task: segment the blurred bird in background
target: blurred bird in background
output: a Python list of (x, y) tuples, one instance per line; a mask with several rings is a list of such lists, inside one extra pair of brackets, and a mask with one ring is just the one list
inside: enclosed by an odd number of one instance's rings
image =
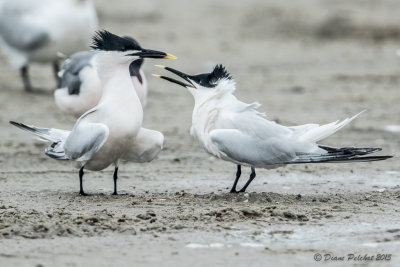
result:
[[(95, 51), (82, 51), (72, 55), (70, 58), (66, 60), (59, 74), (61, 81), (61, 87), (55, 90), (54, 95), (56, 103), (61, 110), (76, 117), (79, 117), (88, 110), (96, 106), (101, 97), (102, 91), (101, 83), (97, 72), (94, 65), (94, 58), (97, 52)], [(141, 103), (142, 107), (145, 107), (147, 100), (147, 81), (143, 71), (140, 69), (144, 61), (143, 57), (135, 60), (130, 64), (129, 69), (130, 75), (132, 80), (132, 84), (135, 89)], [(128, 40), (135, 43), (140, 47), (139, 43), (135, 40), (133, 38), (124, 36)]]
[[(357, 148), (351, 147), (339, 148), (320, 145), (316, 143), (326, 138), (338, 131), (355, 119), (359, 114), (341, 121), (336, 121), (325, 125), (311, 124), (287, 127), (268, 120), (256, 109), (261, 105), (257, 103), (247, 104), (237, 99), (233, 94), (236, 88), (235, 82), (223, 65), (217, 65), (212, 72), (196, 75), (188, 75), (172, 68), (158, 65), (184, 79), (187, 83), (176, 80), (166, 76), (154, 75), (187, 88), (194, 98), (195, 102), (192, 117), (191, 135), (197, 138), (207, 152), (219, 158), (237, 164), (236, 178), (230, 193), (244, 192), (256, 176), (255, 168), (271, 169), (290, 164), (317, 163), (362, 162), (385, 160), (392, 156), (364, 156), (382, 150), (379, 148)], [(236, 187), (241, 174), (241, 165), (251, 167), (251, 174), (245, 185), (237, 192)]]
[(20, 72), (25, 90), (31, 92), (33, 88), (30, 80), (28, 68), (30, 63), (35, 62), (52, 64), (56, 80), (59, 87), (59, 80), (57, 74), (59, 69), (57, 52), (69, 55), (86, 48), (89, 42), (91, 37), (98, 26), (97, 16), (95, 8), (91, 0), (36, 0), (32, 1), (28, 0), (3, 0), (0, 4), (0, 46), (2, 51), (9, 61), (12, 66), (20, 70)]

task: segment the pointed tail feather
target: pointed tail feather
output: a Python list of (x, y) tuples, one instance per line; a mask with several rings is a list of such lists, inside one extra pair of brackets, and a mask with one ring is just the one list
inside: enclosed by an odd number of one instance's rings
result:
[(42, 140), (53, 142), (55, 142), (64, 141), (68, 136), (70, 132), (68, 131), (56, 129), (45, 128), (41, 128), (29, 125), (25, 125), (25, 124), (12, 121), (9, 123), (23, 130), (31, 133), (36, 135), (37, 136)]
[(365, 111), (365, 110), (361, 112), (350, 118), (347, 118), (342, 121), (341, 122), (337, 121), (317, 127), (313, 127), (308, 131), (307, 131), (299, 137), (299, 140), (308, 141), (314, 143), (324, 139), (340, 130), (341, 129), (348, 124)]
[(34, 126), (27, 125), (20, 123), (12, 121), (9, 123), (23, 130), (34, 134), (39, 137), (43, 140), (50, 141), (55, 141), (57, 140), (52, 140), (49, 135), (49, 129), (43, 128), (38, 128)]
[(64, 143), (70, 132), (68, 131), (56, 129), (41, 128), (20, 123), (12, 121), (10, 121), (11, 124), (23, 130), (38, 136), (40, 140), (49, 141), (53, 143), (45, 149), (45, 154), (52, 158), (60, 160), (70, 160), (65, 154), (64, 147)]

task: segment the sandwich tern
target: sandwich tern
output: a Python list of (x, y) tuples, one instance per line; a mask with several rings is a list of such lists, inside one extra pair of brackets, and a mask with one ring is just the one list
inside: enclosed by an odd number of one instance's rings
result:
[[(61, 81), (61, 88), (56, 89), (54, 93), (55, 101), (58, 106), (61, 110), (78, 118), (84, 113), (95, 106), (96, 106), (101, 97), (102, 92), (101, 83), (94, 65), (94, 57), (97, 52), (95, 51), (82, 51), (72, 55), (69, 59), (66, 60), (59, 74)], [(130, 64), (129, 69), (133, 85), (143, 107), (145, 107), (147, 100), (147, 80), (141, 67), (145, 59), (141, 58), (135, 60)], [(136, 42), (139, 47), (141, 46), (133, 38), (124, 36), (133, 42)]]
[(20, 70), (21, 77), (26, 91), (32, 91), (32, 87), (29, 76), (28, 68), (29, 62), (52, 63), (55, 76), (58, 84), (59, 82), (57, 74), (59, 70), (57, 52), (61, 52), (68, 55), (81, 50), (87, 46), (98, 24), (96, 11), (91, 0), (36, 0), (32, 1), (22, 0), (5, 0), (0, 5), (0, 47), (12, 66)]
[(133, 87), (129, 72), (129, 66), (132, 61), (142, 58), (175, 59), (175, 56), (163, 52), (139, 48), (136, 43), (103, 30), (94, 35), (92, 48), (97, 50), (94, 60), (103, 88), (102, 97), (97, 105), (82, 115), (77, 121), (71, 131), (62, 130), (51, 128), (40, 128), (10, 121), (11, 124), (36, 135), (41, 139), (52, 142), (46, 149), (45, 154), (54, 159), (74, 161), (79, 170), (80, 189), (79, 193), (84, 196), (83, 185), (83, 168), (94, 171), (99, 171), (114, 163), (115, 168), (114, 175), (114, 194), (117, 194), (117, 182), (118, 168), (120, 160), (128, 160), (140, 162), (148, 161), (155, 157), (162, 148), (163, 142), (163, 135), (158, 132), (142, 128), (143, 112), (139, 99)]
[[(212, 72), (198, 75), (189, 75), (169, 67), (156, 65), (175, 74), (184, 79), (187, 83), (179, 81), (169, 77), (153, 74), (155, 76), (185, 87), (193, 96), (195, 102), (192, 117), (191, 135), (198, 139), (208, 153), (227, 161), (237, 164), (236, 178), (230, 193), (244, 192), (255, 177), (255, 168), (272, 169), (290, 164), (340, 162), (361, 162), (383, 160), (392, 156), (363, 156), (381, 150), (380, 148), (362, 148), (348, 147), (340, 148), (318, 145), (317, 142), (326, 138), (336, 132), (356, 118), (359, 114), (347, 119), (323, 125), (315, 124), (309, 124), (297, 126), (287, 127), (268, 120), (256, 109), (261, 105), (257, 103), (246, 104), (237, 99), (233, 94), (235, 90), (235, 82), (223, 65), (216, 65)], [(250, 177), (241, 190), (237, 191), (236, 187), (241, 174), (241, 165), (252, 167)]]

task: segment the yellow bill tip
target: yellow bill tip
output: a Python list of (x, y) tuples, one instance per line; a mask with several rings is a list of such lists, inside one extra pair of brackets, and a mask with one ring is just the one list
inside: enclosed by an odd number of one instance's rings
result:
[(156, 74), (152, 74), (152, 76), (159, 78), (161, 78), (161, 75)]
[(177, 59), (177, 57), (171, 54), (167, 53), (165, 54), (167, 55), (162, 58), (165, 59)]
[(157, 67), (164, 69), (167, 67), (163, 65), (154, 65)]

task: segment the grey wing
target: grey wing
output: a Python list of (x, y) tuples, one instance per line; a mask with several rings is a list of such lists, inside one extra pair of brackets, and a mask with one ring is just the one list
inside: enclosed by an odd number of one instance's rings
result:
[(218, 129), (210, 132), (210, 137), (213, 144), (217, 146), (218, 150), (224, 154), (229, 159), (237, 163), (245, 164), (257, 167), (264, 167), (269, 165), (282, 164), (290, 161), (296, 157), (294, 149), (283, 139), (276, 138), (274, 137), (262, 139), (256, 136), (252, 136), (235, 129)]
[(265, 139), (284, 136), (290, 136), (292, 133), (292, 131), (286, 127), (276, 123), (276, 122), (267, 120), (254, 110), (247, 110), (240, 112), (223, 112), (219, 114), (216, 122), (215, 129), (236, 129), (251, 136), (257, 137), (261, 139)]
[(68, 88), (68, 92), (70, 95), (74, 94), (79, 95), (80, 91), (80, 87), (82, 82), (80, 78), (79, 73), (84, 67), (92, 65), (90, 62), (95, 53), (94, 51), (83, 51), (74, 54), (65, 62), (63, 67), (59, 74), (61, 81), (61, 87)]
[(74, 128), (68, 137), (65, 143), (64, 147), (65, 153), (70, 159), (78, 161), (85, 161), (90, 160), (93, 156), (103, 145), (106, 141), (108, 137), (109, 133), (109, 128), (105, 124), (97, 123), (81, 123), (74, 127)]
[(4, 9), (0, 15), (0, 35), (5, 42), (11, 47), (18, 50), (29, 52), (34, 50), (42, 46), (48, 42), (49, 36), (47, 32), (40, 28), (27, 23), (22, 19), (21, 15), (8, 9)]

